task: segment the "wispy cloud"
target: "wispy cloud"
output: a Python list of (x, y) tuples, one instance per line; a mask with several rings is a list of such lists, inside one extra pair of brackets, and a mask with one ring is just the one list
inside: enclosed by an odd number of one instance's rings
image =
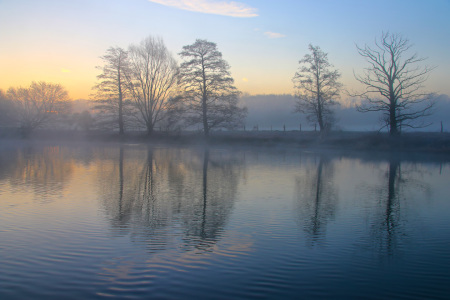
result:
[(226, 16), (247, 18), (248, 17), (254, 17), (258, 16), (257, 9), (249, 6), (244, 3), (231, 1), (203, 0), (148, 0), (148, 1), (168, 6), (174, 7), (185, 10), (198, 12), (212, 14), (222, 15)]
[(268, 32), (264, 32), (264, 34), (268, 37), (272, 39), (277, 38), (281, 38), (286, 37), (286, 35), (279, 33), (267, 31)]

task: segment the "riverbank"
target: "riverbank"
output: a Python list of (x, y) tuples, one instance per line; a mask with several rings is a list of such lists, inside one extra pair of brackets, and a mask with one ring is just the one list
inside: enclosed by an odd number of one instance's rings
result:
[(94, 131), (36, 130), (30, 137), (24, 138), (13, 132), (0, 131), (0, 139), (1, 143), (16, 142), (30, 142), (51, 141), (72, 142), (76, 143), (81, 142), (131, 143), (147, 144), (192, 145), (219, 145), (242, 146), (277, 147), (287, 146), (308, 149), (321, 149), (359, 151), (389, 151), (394, 150), (410, 152), (428, 152), (450, 154), (450, 133), (420, 132), (405, 133), (397, 137), (390, 137), (387, 133), (371, 132), (331, 132), (327, 134), (321, 134), (317, 132), (284, 131), (225, 131), (212, 133), (207, 139), (202, 133), (194, 132), (173, 133), (155, 132), (152, 136), (148, 136), (141, 132), (129, 132), (122, 136), (117, 133)]

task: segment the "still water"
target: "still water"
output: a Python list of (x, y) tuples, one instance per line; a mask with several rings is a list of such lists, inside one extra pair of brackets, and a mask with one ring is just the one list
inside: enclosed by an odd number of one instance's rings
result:
[(33, 145), (25, 143), (19, 146), (8, 145), (0, 147), (0, 299), (91, 299), (104, 298), (189, 299), (243, 299), (256, 298), (279, 299), (355, 298), (374, 299), (448, 299), (450, 295), (450, 167), (448, 158), (426, 156), (406, 157), (402, 155), (361, 155), (310, 153), (296, 149), (233, 149), (217, 147), (151, 147), (143, 145)]

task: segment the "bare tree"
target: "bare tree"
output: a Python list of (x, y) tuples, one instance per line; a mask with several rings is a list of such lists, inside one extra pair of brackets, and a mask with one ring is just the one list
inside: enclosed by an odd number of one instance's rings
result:
[(13, 101), (15, 109), (15, 115), (16, 119), (19, 124), (23, 134), (28, 135), (32, 130), (44, 125), (59, 114), (66, 112), (68, 105), (68, 93), (61, 85), (57, 84), (42, 82), (32, 82), (29, 88), (10, 88), (7, 93), (8, 97)]
[(366, 86), (366, 90), (360, 94), (355, 94), (352, 96), (358, 96), (365, 100), (357, 109), (361, 112), (369, 112), (378, 111), (383, 112), (383, 119), (392, 136), (400, 134), (401, 128), (404, 127), (418, 128), (428, 126), (421, 119), (431, 114), (431, 110), (435, 103), (433, 100), (433, 94), (424, 92), (422, 90), (428, 74), (434, 68), (417, 65), (426, 59), (420, 58), (415, 54), (404, 57), (412, 46), (409, 40), (397, 34), (383, 33), (380, 39), (375, 41), (375, 47), (366, 46), (362, 47), (357, 46), (358, 51), (361, 56), (365, 58), (369, 65), (364, 71), (362, 75), (355, 75), (356, 80)]
[(101, 81), (92, 88), (97, 91), (94, 97), (96, 105), (94, 107), (99, 113), (106, 123), (110, 123), (117, 124), (120, 134), (124, 134), (125, 120), (125, 116), (130, 115), (130, 101), (126, 101), (127, 94), (127, 82), (126, 78), (129, 71), (128, 55), (126, 51), (119, 47), (110, 47), (102, 58), (104, 65), (96, 67), (102, 71), (102, 73), (96, 77)]
[(228, 63), (222, 58), (222, 54), (218, 51), (215, 43), (205, 40), (197, 39), (194, 44), (185, 46), (179, 54), (185, 60), (181, 65), (181, 82), (185, 90), (184, 97), (187, 104), (188, 116), (189, 125), (202, 124), (205, 136), (209, 135), (211, 129), (218, 128), (232, 128), (241, 124), (246, 115), (247, 109), (238, 107), (238, 97), (239, 93), (233, 84), (234, 81), (230, 74)]
[(311, 54), (307, 54), (299, 62), (300, 66), (293, 79), (295, 86), (298, 90), (295, 111), (306, 114), (308, 121), (314, 124), (319, 124), (320, 131), (329, 130), (334, 120), (332, 106), (337, 105), (336, 99), (338, 99), (342, 84), (338, 82), (341, 75), (337, 70), (330, 70), (333, 66), (329, 63), (327, 55), (317, 46), (312, 46), (310, 43), (309, 48)]
[(168, 104), (170, 99), (176, 96), (179, 72), (179, 68), (175, 60), (164, 44), (162, 39), (149, 36), (138, 45), (131, 45), (129, 49), (130, 71), (128, 78), (128, 85), (134, 104), (139, 112), (139, 121), (145, 125), (147, 130), (147, 134), (150, 135), (154, 132), (155, 125), (166, 117), (166, 113), (169, 109)]

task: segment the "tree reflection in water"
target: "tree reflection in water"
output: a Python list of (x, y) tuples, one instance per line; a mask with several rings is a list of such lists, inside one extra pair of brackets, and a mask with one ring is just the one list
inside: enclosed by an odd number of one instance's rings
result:
[(388, 192), (386, 204), (385, 216), (383, 224), (386, 230), (381, 230), (380, 233), (385, 233), (386, 237), (381, 239), (380, 247), (384, 243), (388, 254), (392, 254), (393, 248), (393, 244), (396, 237), (397, 232), (401, 232), (400, 223), (400, 203), (399, 198), (398, 191), (396, 187), (401, 184), (401, 179), (400, 162), (397, 160), (392, 160), (389, 162), (388, 179)]
[(311, 164), (307, 164), (302, 170), (302, 173), (296, 177), (296, 196), (298, 208), (299, 218), (303, 228), (310, 238), (312, 243), (320, 242), (323, 238), (326, 232), (326, 226), (329, 220), (334, 217), (338, 199), (336, 188), (334, 186), (334, 169), (330, 159), (323, 155), (319, 155)]
[(14, 148), (10, 151), (2, 153), (0, 160), (0, 179), (7, 178), (12, 187), (18, 190), (22, 190), (24, 186), (30, 186), (33, 190), (34, 196), (44, 202), (51, 201), (53, 195), (59, 195), (62, 191), (66, 182), (69, 180), (74, 170), (74, 162), (72, 158), (73, 154), (68, 148), (57, 146), (48, 146), (42, 147), (29, 145), (31, 146), (27, 146)]
[(382, 171), (383, 175), (381, 179), (381, 184), (372, 184), (365, 196), (369, 202), (373, 200), (375, 212), (369, 215), (370, 232), (369, 243), (368, 247), (372, 249), (380, 256), (390, 256), (394, 254), (402, 238), (406, 237), (405, 226), (402, 225), (406, 220), (406, 215), (402, 215), (401, 206), (403, 189), (408, 180), (402, 176), (401, 165), (400, 159), (396, 158), (392, 158), (388, 161), (386, 171)]
[(357, 187), (356, 193), (361, 193), (359, 201), (363, 201), (365, 207), (369, 208), (366, 219), (366, 224), (368, 224), (368, 235), (359, 242), (361, 246), (367, 249), (371, 249), (375, 254), (381, 258), (386, 258), (401, 253), (401, 251), (408, 242), (410, 226), (407, 226), (411, 210), (415, 205), (417, 200), (422, 199), (421, 195), (426, 198), (429, 198), (431, 194), (431, 188), (423, 179), (424, 172), (425, 168), (418, 168), (414, 161), (403, 160), (395, 154), (383, 163), (377, 160), (372, 164), (372, 159), (365, 162), (363, 166), (372, 168), (376, 171), (380, 165), (386, 167), (381, 167), (379, 179), (372, 182), (367, 182)]
[[(430, 188), (421, 178), (423, 174), (422, 168), (416, 168), (414, 163), (403, 162), (397, 157), (392, 157), (387, 164), (387, 169), (382, 170), (382, 176), (379, 181), (364, 182), (362, 186), (356, 186), (356, 193), (362, 192), (358, 205), (369, 208), (367, 214), (368, 234), (359, 242), (366, 247), (376, 250), (377, 254), (382, 256), (394, 254), (402, 244), (406, 243), (408, 236), (405, 225), (408, 219), (407, 210), (401, 208), (410, 205), (408, 199), (416, 199), (418, 195), (422, 194), (426, 197), (430, 196), (431, 192)], [(312, 244), (324, 242), (328, 222), (334, 218), (339, 200), (339, 192), (335, 185), (335, 173), (340, 174), (339, 160), (334, 160), (324, 155), (315, 156), (313, 161), (307, 159), (295, 179), (295, 195), (299, 222)], [(370, 167), (370, 163), (362, 161), (361, 172)], [(357, 177), (357, 169), (355, 174), (346, 174), (348, 178)], [(377, 161), (374, 166), (381, 165)]]
[(149, 148), (145, 150), (120, 147), (115, 159), (108, 159), (100, 164), (98, 176), (101, 182), (101, 193), (106, 213), (109, 215), (114, 234), (123, 235), (130, 234), (134, 241), (147, 244), (149, 251), (156, 251), (166, 248), (169, 243), (178, 237), (182, 238), (182, 249), (188, 251), (194, 249), (208, 251), (220, 237), (222, 231), (232, 210), (241, 173), (244, 167), (243, 160), (236, 155), (207, 150), (202, 151), (181, 149), (157, 149)]
[[(403, 163), (398, 157), (392, 157), (388, 162), (387, 170), (384, 175), (386, 186), (373, 189), (372, 195), (369, 199), (376, 198), (375, 202), (378, 198), (378, 212), (374, 214), (374, 218), (371, 223), (372, 225), (372, 240), (375, 244), (375, 248), (380, 255), (385, 256), (390, 256), (398, 252), (399, 246), (407, 242), (408, 235), (406, 224), (408, 220), (407, 210), (401, 208), (411, 205), (408, 200), (422, 193), (428, 198), (431, 193), (430, 187), (425, 182), (420, 179), (423, 175), (421, 170), (415, 169), (413, 164)], [(406, 168), (401, 167), (406, 164)]]

